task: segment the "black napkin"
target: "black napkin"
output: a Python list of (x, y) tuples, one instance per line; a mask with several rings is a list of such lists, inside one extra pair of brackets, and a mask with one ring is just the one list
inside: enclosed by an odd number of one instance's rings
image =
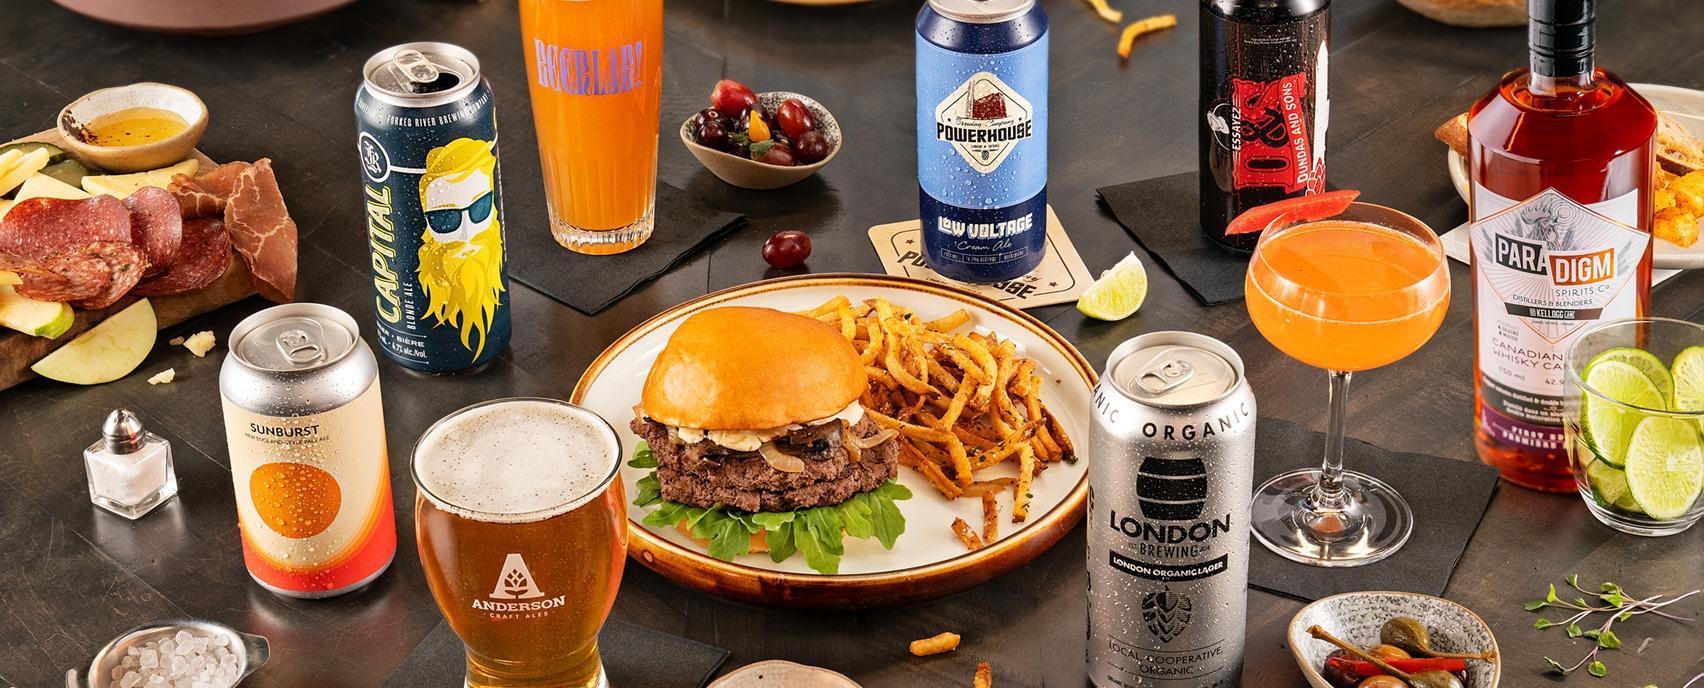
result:
[[(1421, 454), (1390, 452), (1350, 437), (1345, 440), (1345, 468), (1377, 477), (1396, 489), (1412, 509), (1415, 521), (1410, 539), (1398, 552), (1379, 562), (1351, 568), (1327, 568), (1304, 565), (1276, 555), (1251, 536), (1250, 586), (1309, 601), (1335, 594), (1360, 590), (1402, 591), (1441, 595), (1487, 508), (1499, 478), (1496, 470), (1477, 461), (1461, 461)], [(1257, 433), (1254, 485), (1258, 486), (1274, 475), (1298, 468), (1319, 466), (1323, 456), (1325, 435), (1285, 421), (1262, 417)]]
[(1194, 171), (1107, 187), (1098, 189), (1099, 199), (1121, 225), (1205, 307), (1242, 300), (1248, 256), (1221, 248), (1200, 230), (1198, 176)]
[[(730, 654), (727, 650), (631, 624), (612, 617), (605, 622), (599, 637), (599, 650), (611, 685), (623, 688), (700, 688), (706, 684)], [(456, 686), (462, 684), (466, 672), (465, 647), (446, 623), (439, 623), (384, 684), (385, 688), (419, 688), (427, 686)]]
[(587, 315), (595, 315), (638, 287), (680, 264), (703, 248), (746, 222), (745, 215), (720, 210), (670, 185), (658, 182), (654, 231), (649, 240), (636, 249), (617, 255), (592, 256), (572, 252), (558, 244), (546, 227), (533, 227), (523, 231), (510, 231), (506, 238), (511, 247), (509, 271), (511, 277)]

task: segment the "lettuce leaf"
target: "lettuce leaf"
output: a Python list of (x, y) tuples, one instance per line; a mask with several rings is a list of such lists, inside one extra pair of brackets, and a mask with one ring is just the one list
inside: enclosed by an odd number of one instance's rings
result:
[[(638, 480), (634, 505), (642, 507), (657, 506), (642, 519), (643, 524), (659, 528), (672, 528), (683, 522), (693, 537), (709, 542), (708, 554), (726, 562), (750, 551), (750, 537), (764, 531), (771, 559), (777, 563), (802, 553), (808, 566), (821, 574), (836, 574), (844, 551), (844, 535), (862, 539), (874, 537), (887, 549), (892, 549), (905, 527), (905, 518), (894, 502), (911, 498), (911, 490), (891, 480), (874, 490), (857, 494), (839, 505), (815, 507), (785, 512), (745, 512), (719, 507), (708, 509), (667, 501), (662, 496), (654, 470)], [(658, 465), (646, 442), (640, 442), (627, 465), (636, 468), (654, 468)]]

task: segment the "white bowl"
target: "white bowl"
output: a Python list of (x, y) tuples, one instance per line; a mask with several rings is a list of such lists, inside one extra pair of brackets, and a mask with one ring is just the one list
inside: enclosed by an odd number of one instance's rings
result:
[(825, 669), (782, 660), (768, 660), (745, 666), (711, 683), (708, 688), (862, 688), (858, 684), (842, 674)]
[(814, 174), (832, 160), (840, 150), (843, 138), (841, 130), (833, 115), (822, 105), (810, 97), (786, 91), (773, 91), (756, 94), (761, 105), (772, 112), (787, 99), (797, 99), (810, 110), (816, 121), (818, 129), (828, 141), (830, 151), (824, 159), (808, 165), (782, 166), (763, 163), (710, 148), (695, 141), (691, 132), (693, 116), (682, 123), (679, 132), (680, 139), (694, 157), (720, 179), (735, 186), (756, 190), (768, 190), (780, 188), (796, 183)]
[[(180, 87), (154, 82), (141, 82), (127, 85), (96, 90), (77, 99), (63, 109), (58, 116), (57, 125), (66, 145), (76, 157), (104, 170), (115, 172), (138, 172), (166, 167), (188, 158), (208, 125), (208, 111), (205, 105), (193, 92)], [(104, 115), (136, 107), (154, 108), (173, 112), (187, 123), (185, 130), (164, 139), (131, 146), (100, 146), (84, 141), (80, 130)]]
[(1319, 673), (1327, 656), (1338, 648), (1329, 642), (1313, 638), (1306, 630), (1315, 624), (1339, 639), (1366, 649), (1379, 643), (1379, 630), (1387, 620), (1399, 616), (1414, 618), (1426, 626), (1433, 648), (1442, 652), (1491, 652), (1500, 659), (1494, 662), (1468, 661), (1466, 688), (1496, 688), (1500, 679), (1501, 655), (1489, 626), (1476, 614), (1462, 605), (1442, 598), (1414, 593), (1368, 591), (1340, 594), (1320, 599), (1302, 608), (1291, 620), (1286, 636), (1288, 647), (1310, 685), (1316, 688), (1335, 688)]

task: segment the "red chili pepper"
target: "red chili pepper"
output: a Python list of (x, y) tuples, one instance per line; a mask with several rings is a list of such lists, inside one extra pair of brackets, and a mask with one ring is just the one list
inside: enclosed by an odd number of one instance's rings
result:
[[(1429, 670), (1456, 671), (1466, 670), (1466, 660), (1454, 658), (1394, 658), (1382, 660), (1396, 669), (1409, 674)], [(1328, 661), (1334, 663), (1346, 673), (1357, 676), (1366, 677), (1386, 674), (1383, 670), (1370, 662), (1334, 657)]]

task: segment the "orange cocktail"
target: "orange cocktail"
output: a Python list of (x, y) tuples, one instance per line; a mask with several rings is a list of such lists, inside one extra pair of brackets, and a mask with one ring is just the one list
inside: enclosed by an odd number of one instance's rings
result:
[(1250, 318), (1272, 346), (1307, 364), (1327, 370), (1362, 371), (1395, 362), (1422, 346), (1442, 322), (1447, 303), (1447, 282), (1425, 289), (1427, 277), (1439, 269), (1442, 259), (1433, 249), (1407, 233), (1368, 222), (1329, 220), (1305, 224), (1275, 236), (1250, 263), (1245, 289)]
[(579, 253), (610, 254), (633, 249), (648, 239), (653, 229), (663, 46), (662, 0), (520, 0), (521, 29), (551, 230), (558, 243)]
[[(1449, 274), (1440, 239), (1423, 222), (1393, 209), (1365, 203), (1351, 203), (1333, 218), (1294, 224), (1275, 223), (1264, 230), (1250, 262), (1245, 281), (1245, 298), (1252, 323), (1274, 347), (1303, 363), (1326, 370), (1329, 382), (1329, 418), (1322, 465), (1279, 474), (1256, 488), (1251, 505), (1250, 532), (1273, 552), (1296, 561), (1321, 566), (1358, 566), (1383, 559), (1403, 547), (1412, 531), (1413, 513), (1396, 489), (1372, 476), (1343, 469), (1343, 453), (1347, 390), (1352, 373), (1391, 364), (1420, 348), (1434, 333), (1445, 316), (1449, 294)], [(1297, 199), (1270, 205), (1281, 220), (1291, 212), (1303, 212), (1309, 200)]]

